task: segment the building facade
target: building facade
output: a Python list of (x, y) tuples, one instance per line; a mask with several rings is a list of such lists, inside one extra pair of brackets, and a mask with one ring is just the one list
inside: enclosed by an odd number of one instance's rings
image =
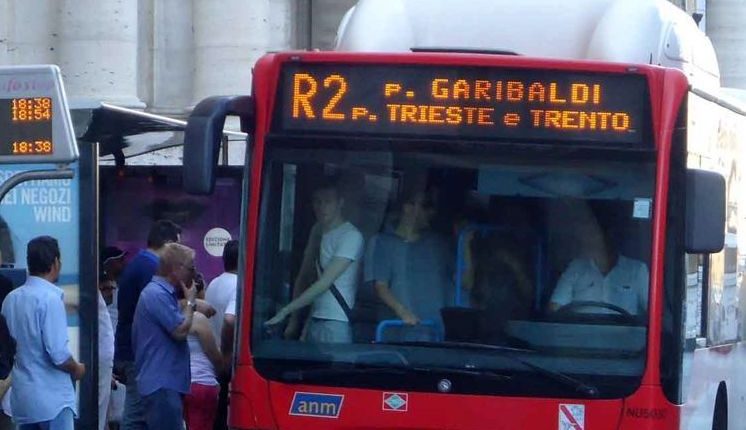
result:
[[(209, 95), (244, 94), (250, 92), (251, 66), (264, 52), (291, 49), (328, 49), (332, 47), (337, 28), (344, 13), (355, 4), (354, 0), (0, 0), (0, 65), (16, 64), (53, 63), (60, 65), (65, 77), (68, 93), (73, 103), (103, 101), (183, 118), (198, 101)], [(712, 4), (709, 15), (705, 14), (705, 0), (670, 0), (696, 17), (712, 37), (719, 54), (724, 84), (746, 88), (746, 31), (738, 24), (746, 21), (746, 3), (740, 0), (720, 0)]]
[[(209, 95), (249, 94), (251, 86), (251, 67), (264, 52), (294, 49), (332, 49), (340, 20), (357, 0), (0, 0), (0, 65), (51, 63), (61, 66), (72, 107), (94, 107), (103, 102), (178, 118), (185, 118), (196, 103)], [(718, 56), (722, 85), (743, 89), (746, 98), (746, 0), (719, 0), (705, 4), (705, 0), (669, 0), (686, 10), (713, 41)], [(144, 155), (126, 159), (127, 165), (181, 165), (183, 149), (180, 145), (184, 135), (177, 133), (149, 133), (126, 139), (130, 148), (142, 147)], [(243, 141), (225, 143), (220, 152), (221, 164), (237, 166), (244, 164), (246, 146)], [(100, 159), (102, 164), (115, 165), (114, 156), (106, 155)], [(239, 129), (236, 119), (226, 124), (228, 128)]]

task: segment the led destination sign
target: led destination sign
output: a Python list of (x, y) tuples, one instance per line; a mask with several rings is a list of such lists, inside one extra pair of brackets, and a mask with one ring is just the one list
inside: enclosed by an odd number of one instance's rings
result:
[(78, 159), (79, 153), (70, 111), (65, 93), (60, 69), (54, 65), (35, 65), (31, 66), (0, 66), (0, 163), (22, 164), (27, 163), (35, 164), (40, 163), (68, 164)]
[(0, 155), (48, 155), (53, 153), (52, 128), (52, 99), (48, 97), (20, 97), (14, 98), (0, 99), (0, 136), (2, 140), (0, 147)]
[(281, 132), (438, 136), (485, 139), (504, 138), (577, 140), (637, 144), (642, 142), (646, 122), (644, 105), (648, 99), (646, 81), (642, 75), (623, 75), (547, 70), (531, 70), (442, 66), (391, 66), (308, 64), (286, 64), (282, 71), (275, 125)]

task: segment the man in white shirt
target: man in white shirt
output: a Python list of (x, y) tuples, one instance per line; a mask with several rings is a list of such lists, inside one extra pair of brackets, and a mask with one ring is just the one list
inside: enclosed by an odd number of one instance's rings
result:
[(123, 271), (126, 264), (125, 257), (128, 253), (114, 246), (107, 246), (101, 252), (101, 264), (100, 271), (103, 272), (108, 280), (113, 282), (108, 284), (113, 286), (114, 288), (109, 295), (102, 293), (110, 316), (112, 329), (116, 330), (118, 318), (118, 301), (117, 280)]
[(230, 240), (225, 244), (222, 257), (224, 268), (224, 272), (210, 282), (205, 292), (205, 301), (212, 305), (216, 312), (214, 316), (209, 319), (215, 339), (220, 339), (226, 308), (229, 302), (236, 299), (238, 259), (238, 253), (239, 249), (237, 240)]
[(113, 361), (114, 357), (114, 332), (109, 312), (101, 290), (109, 288), (106, 285), (114, 282), (102, 271), (100, 275), (99, 286), (97, 289), (98, 307), (98, 356), (99, 360), (98, 375), (98, 429), (103, 430), (107, 428), (107, 414), (109, 406), (109, 401), (111, 393)]
[[(608, 233), (597, 227), (586, 231), (581, 235), (582, 247), (582, 255), (571, 262), (561, 276), (550, 300), (549, 307), (550, 311), (555, 311), (574, 302), (598, 302), (617, 306), (632, 315), (644, 315), (647, 310), (649, 273), (645, 262), (619, 255), (612, 245)], [(608, 308), (589, 304), (578, 307), (577, 312), (586, 313), (621, 313)]]
[[(224, 266), (224, 272), (210, 282), (205, 293), (205, 300), (215, 309), (216, 313), (209, 321), (214, 335), (228, 364), (232, 353), (232, 342), (235, 323), (235, 313), (237, 290), (237, 277), (239, 244), (238, 240), (230, 240), (225, 244), (222, 257)], [(226, 428), (228, 399), (228, 390), (230, 375), (220, 374), (218, 378), (220, 385), (220, 390), (217, 415), (214, 424), (213, 430), (222, 430)], [(226, 332), (226, 342), (220, 343), (222, 332)]]
[[(363, 236), (356, 227), (344, 219), (342, 212), (344, 201), (335, 185), (331, 183), (326, 183), (316, 189), (313, 195), (313, 208), (317, 222), (312, 229), (306, 247), (301, 268), (293, 290), (293, 300), (264, 324), (271, 326), (276, 325), (291, 317), (285, 332), (286, 337), (295, 337), (299, 328), (297, 311), (308, 305), (312, 306), (309, 320), (304, 328), (303, 339), (308, 341), (330, 343), (351, 343), (352, 333), (347, 312), (354, 307), (357, 286), (358, 272), (363, 251)], [(338, 296), (333, 293), (332, 288), (336, 288)]]

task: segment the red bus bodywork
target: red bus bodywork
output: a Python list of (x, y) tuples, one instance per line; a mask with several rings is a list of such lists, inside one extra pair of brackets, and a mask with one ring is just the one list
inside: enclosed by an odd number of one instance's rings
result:
[[(660, 382), (663, 264), (666, 229), (667, 196), (671, 139), (680, 108), (687, 95), (688, 81), (680, 71), (651, 66), (582, 61), (560, 61), (509, 56), (445, 54), (372, 54), (299, 52), (268, 55), (259, 60), (254, 69), (255, 126), (251, 162), (251, 186), (247, 217), (245, 273), (241, 307), (243, 311), (238, 328), (240, 341), (230, 395), (230, 427), (238, 429), (519, 429), (558, 428), (564, 405), (583, 405), (585, 423), (576, 422), (571, 429), (680, 429), (683, 406), (670, 403), (663, 393)], [(583, 400), (575, 399), (463, 395), (407, 392), (407, 411), (385, 411), (382, 405), (384, 392), (378, 390), (339, 388), (275, 382), (264, 379), (253, 367), (249, 339), (251, 320), (253, 276), (255, 262), (265, 136), (269, 131), (281, 65), (286, 61), (367, 64), (429, 64), (507, 68), (549, 69), (587, 72), (640, 74), (646, 77), (650, 93), (650, 109), (654, 142), (657, 153), (655, 203), (653, 210), (652, 256), (650, 270), (649, 324), (646, 369), (639, 387), (630, 397), (614, 400)], [(289, 415), (291, 403), (295, 392), (327, 393), (344, 396), (340, 415), (335, 419)]]

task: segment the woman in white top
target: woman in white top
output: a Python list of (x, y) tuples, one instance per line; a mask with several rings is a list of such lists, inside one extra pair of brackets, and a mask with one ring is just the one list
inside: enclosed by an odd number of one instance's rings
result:
[(195, 312), (192, 325), (187, 339), (190, 352), (191, 385), (189, 394), (184, 397), (184, 413), (187, 430), (212, 430), (217, 410), (220, 387), (216, 378), (223, 367), (223, 359), (220, 353), (208, 319), (203, 313)]

